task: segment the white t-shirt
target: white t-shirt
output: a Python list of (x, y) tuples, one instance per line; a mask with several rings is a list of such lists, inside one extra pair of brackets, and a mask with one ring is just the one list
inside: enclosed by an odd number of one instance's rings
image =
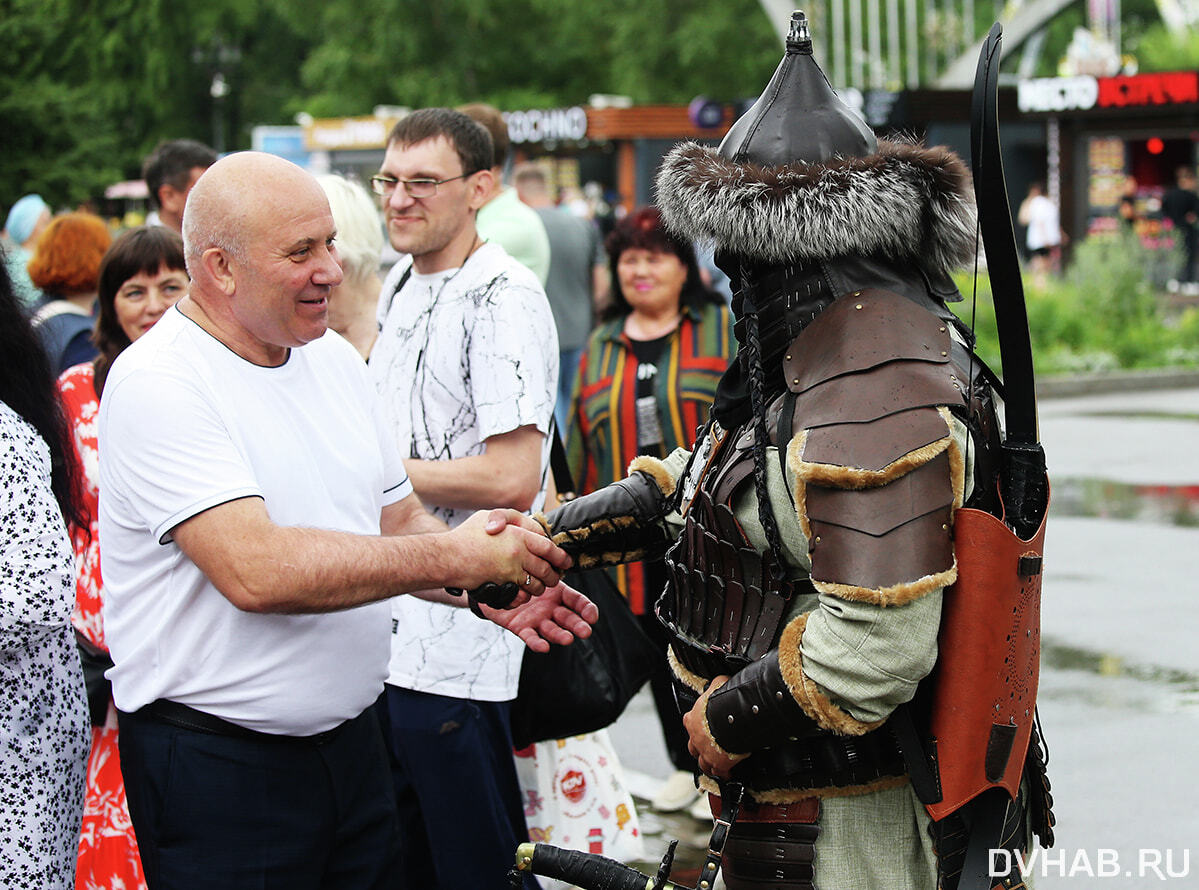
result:
[(1057, 207), (1049, 197), (1038, 195), (1028, 199), (1028, 226), (1026, 237), (1026, 245), (1030, 251), (1057, 246), (1060, 242), (1060, 221)]
[[(219, 504), (247, 496), (261, 496), (274, 523), (378, 535), (381, 509), (412, 492), (395, 447), (375, 414), (376, 402), (361, 357), (333, 332), (291, 353), (284, 365), (269, 369), (245, 361), (174, 308), (119, 357), (107, 380), (99, 414), (100, 486), (99, 514), (106, 637), (116, 666), (109, 671), (117, 707), (129, 712), (164, 697), (260, 731), (296, 735), (319, 733), (361, 713), (381, 693), (387, 660), (386, 601), (328, 614), (297, 615), (253, 614), (235, 608), (173, 542), (171, 532), (180, 522)], [(278, 584), (287, 585), (287, 565), (279, 565)]]
[[(556, 395), (558, 350), (556, 333), (548, 301), (536, 277), (495, 244), (487, 242), (462, 267), (428, 275), (413, 273), (399, 294), (392, 293), (411, 262), (405, 258), (391, 270), (382, 288), (379, 309), (380, 331), (368, 367), (384, 403), (393, 435), (404, 455), (426, 460), (456, 459), (483, 453), (485, 439), (531, 424), (548, 433)], [(480, 701), (506, 701), (515, 697), (524, 645), (517, 637), (463, 609), (402, 596), (392, 601), (392, 647), (389, 683), (403, 688)], [(426, 502), (426, 507), (453, 527), (475, 511), (448, 509)], [(542, 491), (533, 509), (542, 505), (549, 458), (548, 436), (541, 452)]]

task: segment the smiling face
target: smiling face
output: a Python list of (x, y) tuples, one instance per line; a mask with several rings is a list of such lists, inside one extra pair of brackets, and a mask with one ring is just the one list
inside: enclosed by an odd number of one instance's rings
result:
[(671, 252), (629, 247), (622, 251), (617, 262), (617, 273), (622, 294), (634, 312), (657, 315), (678, 312), (682, 290), (687, 278), (687, 268), (677, 255)]
[(273, 366), (286, 361), (287, 351), (321, 337), (327, 329), (329, 292), (343, 280), (334, 245), (335, 226), (326, 196), (313, 176), (290, 162), (260, 152), (244, 152), (222, 158), (200, 179), (188, 201), (184, 222), (188, 266), (194, 282), (183, 312), (193, 318), (192, 305), (203, 311), (202, 325), (237, 354), (254, 363)]
[(313, 181), (309, 189), (297, 190), (287, 210), (278, 206), (279, 216), (260, 215), (245, 241), (246, 259), (232, 257), (231, 265), (237, 283), (231, 304), (233, 316), (246, 333), (268, 352), (300, 346), (322, 336), (328, 327), (328, 301), (331, 290), (342, 282), (342, 273), (334, 246), (335, 226), (326, 198)]
[(393, 141), (388, 145), (380, 173), (398, 180), (429, 179), (437, 181), (452, 180), (437, 186), (433, 197), (413, 199), (402, 185), (382, 200), (390, 242), (396, 251), (413, 255), (416, 271), (427, 274), (459, 266), (476, 241), (475, 212), (484, 202), (491, 175), (489, 171), (467, 171), (449, 139), (440, 136), (407, 146)]
[(117, 322), (131, 342), (135, 341), (159, 320), (164, 312), (187, 293), (189, 282), (186, 272), (181, 269), (173, 269), (163, 265), (154, 273), (140, 272), (125, 281), (117, 291), (113, 303)]

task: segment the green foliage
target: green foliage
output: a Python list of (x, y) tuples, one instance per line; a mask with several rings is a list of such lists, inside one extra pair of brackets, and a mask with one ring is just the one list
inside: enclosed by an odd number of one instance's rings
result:
[[(777, 36), (758, 0), (594, 0), (574, 4), (551, 0), (104, 0), (0, 0), (0, 35), (6, 50), (0, 69), (0, 119), (5, 129), (5, 151), (0, 154), (0, 209), (34, 189), (58, 208), (96, 197), (113, 181), (140, 176), (141, 159), (163, 138), (191, 137), (210, 143), (223, 131), (226, 150), (247, 148), (255, 124), (289, 124), (300, 110), (321, 117), (369, 114), (377, 104), (420, 106), (483, 100), (507, 109), (578, 104), (594, 93), (624, 93), (638, 103), (684, 103), (701, 94), (725, 102), (757, 96), (782, 55)], [(1158, 20), (1151, 0), (1124, 0), (1126, 44)], [(1050, 26), (1062, 49), (1082, 15), (1076, 4)], [(1152, 53), (1157, 40), (1135, 42), (1146, 70), (1161, 60)], [(229, 85), (228, 96), (214, 100), (210, 88), (218, 71)], [(1193, 36), (1181, 51), (1194, 56)]]
[[(1172, 318), (1145, 273), (1154, 256), (1133, 237), (1091, 238), (1076, 247), (1069, 269), (1040, 289), (1025, 277), (1026, 302), (1036, 370), (1040, 375), (1176, 366), (1199, 366), (1199, 308), (1190, 308)], [(957, 283), (966, 300), (952, 307), (968, 325), (973, 317), (980, 357), (995, 369), (1001, 368), (990, 284), (984, 271), (979, 273), (976, 299), (972, 299), (974, 284), (969, 272), (958, 276)]]
[(1148, 28), (1141, 34), (1129, 41), (1129, 50), (1136, 55), (1141, 71), (1153, 71), (1193, 70), (1199, 58), (1199, 31), (1191, 30), (1181, 33), (1169, 31), (1164, 24), (1158, 23)]

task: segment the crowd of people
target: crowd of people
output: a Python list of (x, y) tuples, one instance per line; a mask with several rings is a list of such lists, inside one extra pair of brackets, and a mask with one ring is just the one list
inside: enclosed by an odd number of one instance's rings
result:
[[(606, 568), (663, 655), (649, 684), (672, 766), (655, 804), (735, 820), (723, 857), (728, 890), (822, 885), (929, 888), (944, 876), (970, 823), (929, 822), (890, 722), (929, 689), (944, 592), (955, 581), (954, 511), (994, 492), (991, 402), (967, 400), (961, 381), (990, 392), (949, 309), (950, 271), (974, 254), (973, 210), (963, 163), (949, 152), (880, 141), (836, 98), (797, 37), (753, 125), (730, 132), (728, 153), (688, 143), (666, 157), (654, 205), (631, 210), (604, 235), (558, 206), (541, 169), (508, 166), (504, 119), (488, 105), (419, 109), (396, 123), (369, 188), (256, 151), (217, 156), (187, 140), (160, 145), (144, 169), (157, 220), (113, 237), (99, 219), (22, 198), (9, 217), (10, 269), (27, 249), (28, 287), (0, 275), (0, 473), (3, 477), (0, 882), (12, 887), (507, 888), (515, 847), (529, 837), (509, 722), (523, 655), (588, 635), (599, 610), (560, 579), (570, 566)], [(1048, 812), (1029, 771), (1006, 815), (1003, 846), (1025, 851)], [(550, 482), (552, 443), (561, 434), (579, 491), (560, 498)], [(814, 165), (784, 182), (776, 166)], [(807, 125), (812, 102), (827, 134)], [(401, 259), (381, 269), (386, 246)], [(874, 346), (856, 352), (854, 330)]]
[[(6, 230), (6, 332), (25, 343), (6, 352), (27, 380), (51, 380), (29, 409), (16, 394), (4, 400), (51, 448), (52, 462), (7, 492), (38, 504), (42, 513), (5, 512), (14, 544), (34, 533), (55, 547), (53, 589), (22, 590), (44, 612), (22, 618), (52, 637), (59, 711), (41, 748), (73, 767), (54, 769), (54, 784), (24, 791), (25, 809), (4, 812), (24, 827), (12, 836), (43, 830), (43, 841), (0, 856), (0, 875), (33, 876), (41, 887), (185, 886), (202, 873), (207, 880), (238, 887), (255, 875), (344, 886), (333, 875), (355, 875), (361, 886), (502, 887), (516, 845), (527, 838), (507, 716), (526, 645), (538, 649), (585, 632), (595, 610), (578, 593), (555, 585), (565, 559), (527, 515), (556, 505), (548, 468), (551, 436), (564, 436), (589, 491), (618, 478), (629, 457), (692, 445), (734, 346), (729, 304), (703, 283), (692, 246), (668, 233), (654, 208), (625, 217), (605, 241), (598, 226), (557, 203), (542, 167), (525, 163), (505, 182), (507, 139), (501, 116), (485, 105), (423, 110), (403, 119), (372, 182), (313, 175), (255, 152), (223, 158), (191, 139), (164, 142), (147, 158), (144, 173), (154, 207), (149, 223), (116, 233), (98, 216), (81, 210), (54, 215), (38, 195), (15, 203)], [(673, 704), (664, 640), (651, 611), (653, 586), (661, 582), (661, 562), (618, 581), (665, 655), (652, 684), (671, 761), (696, 797), (695, 762)], [(444, 589), (515, 580), (524, 598), (539, 595), (513, 612), (496, 612)], [(22, 427), (4, 438), (24, 462), (44, 457)], [(454, 530), (470, 543), (452, 557), (423, 546)], [(372, 534), (412, 542), (414, 551), (375, 552)], [(615, 386), (620, 407), (610, 421), (593, 407)], [(601, 371), (613, 342), (626, 357), (616, 378)], [(61, 539), (45, 530), (47, 507), (57, 504)], [(385, 244), (402, 257), (390, 270), (381, 265)], [(26, 486), (55, 470), (36, 500)], [(29, 670), (25, 682), (45, 684), (49, 677)], [(45, 640), (26, 656), (46, 661)]]

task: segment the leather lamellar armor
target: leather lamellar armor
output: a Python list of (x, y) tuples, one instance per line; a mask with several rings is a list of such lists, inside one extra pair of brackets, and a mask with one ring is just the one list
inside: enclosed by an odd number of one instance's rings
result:
[[(981, 366), (951, 336), (946, 323), (909, 299), (890, 292), (868, 290), (840, 296), (821, 325), (822, 337), (799, 336), (783, 360), (788, 392), (773, 402), (766, 418), (773, 444), (812, 471), (813, 479), (797, 488), (804, 501), (795, 505), (810, 546), (811, 578), (797, 577), (751, 543), (734, 508), (753, 487), (754, 435), (752, 423), (725, 433), (716, 426), (698, 445), (682, 489), (683, 533), (667, 552), (668, 586), (658, 603), (658, 615), (672, 633), (677, 673), (702, 681), (724, 673), (734, 677), (709, 702), (708, 715), (715, 739), (729, 750), (754, 753), (735, 767), (732, 775), (754, 791), (833, 793), (905, 776), (904, 760), (888, 722), (853, 735), (834, 732), (814, 720), (786, 689), (778, 666), (780, 637), (805, 601), (811, 609), (816, 591), (847, 598), (869, 598), (886, 607), (913, 595), (904, 580), (918, 578), (929, 588), (951, 583), (954, 563), (950, 525), (962, 493), (951, 486), (950, 460), (961, 458), (952, 447), (931, 458), (911, 457), (947, 441), (951, 411), (983, 445), (996, 439), (994, 412)], [(869, 474), (889, 471), (895, 441), (916, 466), (893, 483), (871, 487)], [(821, 468), (841, 470), (844, 456), (853, 456), (853, 471), (868, 477), (845, 488), (821, 484)], [(993, 485), (992, 468), (985, 455), (972, 455), (977, 492)], [(699, 695), (696, 682), (676, 684), (681, 709), (688, 710)], [(717, 698), (752, 674), (728, 695), (736, 697), (733, 706), (717, 706)], [(798, 634), (786, 645), (798, 648)]]

